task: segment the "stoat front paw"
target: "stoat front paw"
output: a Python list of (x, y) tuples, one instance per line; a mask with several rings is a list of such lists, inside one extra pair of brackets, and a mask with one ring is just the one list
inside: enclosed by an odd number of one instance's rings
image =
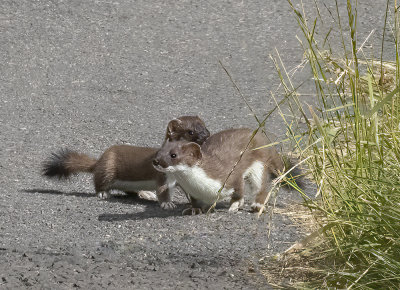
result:
[(243, 207), (244, 203), (244, 199), (242, 197), (242, 199), (234, 201), (233, 203), (232, 201), (230, 207), (228, 211), (231, 212), (238, 212), (239, 209)]
[(188, 208), (182, 211), (182, 215), (195, 215), (202, 214), (203, 212), (201, 208), (196, 208), (190, 207), (192, 208)]
[(138, 194), (139, 197), (146, 200), (155, 201), (157, 200), (157, 197), (155, 193), (151, 191), (139, 191)]
[(238, 212), (239, 208), (239, 203), (237, 202), (233, 202), (235, 203), (232, 203), (228, 211), (234, 213), (234, 212)]
[(254, 202), (251, 206), (252, 211), (255, 212), (260, 212), (261, 209), (263, 213), (264, 211), (265, 213), (266, 209), (265, 206), (262, 204)]
[(167, 210), (172, 210), (176, 208), (176, 205), (172, 202), (162, 202), (160, 205), (162, 209)]
[(108, 199), (112, 196), (111, 195), (110, 193), (106, 191), (101, 191), (103, 192), (98, 192), (97, 195), (99, 199)]

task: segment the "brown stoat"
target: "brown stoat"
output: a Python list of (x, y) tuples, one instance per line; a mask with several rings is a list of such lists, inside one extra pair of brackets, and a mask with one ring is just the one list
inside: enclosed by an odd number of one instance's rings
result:
[(253, 131), (249, 129), (243, 128), (222, 131), (210, 136), (201, 146), (193, 142), (177, 141), (166, 141), (154, 159), (153, 164), (158, 171), (166, 173), (168, 179), (176, 181), (179, 185), (192, 199), (192, 208), (183, 212), (193, 214), (201, 212), (208, 208), (215, 202), (229, 197), (231, 201), (230, 211), (237, 211), (244, 203), (245, 184), (249, 185), (251, 193), (255, 194), (255, 200), (251, 207), (255, 211), (259, 211), (263, 206), (268, 192), (267, 187), (271, 179), (271, 175), (277, 175), (284, 170), (284, 164), (275, 147), (269, 147), (257, 150), (252, 149), (269, 144), (268, 140), (262, 132), (257, 133), (227, 181), (222, 191), (218, 193), (235, 164), (246, 147), (251, 138)]
[[(127, 145), (115, 145), (107, 149), (98, 160), (84, 154), (65, 149), (51, 155), (43, 164), (42, 172), (44, 176), (52, 178), (67, 179), (73, 174), (84, 172), (92, 173), (96, 193), (101, 198), (108, 198), (110, 190), (115, 189), (124, 191), (127, 193), (138, 193), (142, 198), (153, 199), (157, 198), (162, 208), (167, 209), (174, 208), (166, 181), (165, 174), (159, 172), (152, 166), (152, 162), (159, 148), (139, 147)], [(201, 144), (211, 135), (203, 122), (198, 116), (183, 116), (169, 122), (166, 132), (165, 142), (183, 140)], [(152, 191), (157, 191), (155, 196)]]

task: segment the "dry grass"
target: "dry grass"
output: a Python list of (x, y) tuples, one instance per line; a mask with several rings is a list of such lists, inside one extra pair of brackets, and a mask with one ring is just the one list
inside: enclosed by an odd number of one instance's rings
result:
[[(322, 41), (316, 38), (319, 23), (324, 23), (316, 0), (317, 12), (314, 16), (306, 15), (302, 5), (294, 5), (289, 1), (303, 35), (300, 39), (316, 90), (316, 102), (312, 107), (303, 102), (279, 56), (273, 57), (286, 99), (289, 95), (288, 104), (289, 114), (279, 111), (288, 129), (288, 135), (302, 159), (307, 160), (307, 167), (318, 189), (315, 195), (318, 200), (302, 195), (312, 216), (309, 220), (315, 222), (304, 226), (319, 228), (313, 234), (280, 256), (265, 258), (265, 274), (271, 282), (286, 287), (291, 284), (300, 287), (320, 287), (367, 289), (400, 289), (400, 94), (400, 59), (390, 62), (367, 58), (363, 51), (364, 44), (368, 42), (369, 36), (360, 45), (357, 41), (357, 1), (346, 1), (346, 14), (342, 16), (336, 0), (336, 11), (330, 11), (337, 29), (343, 51), (333, 51), (329, 34)], [(400, 26), (398, 6), (394, 4), (393, 25), (394, 47), (395, 55), (399, 55)], [(301, 117), (305, 122), (303, 130), (299, 131)], [(391, 10), (387, 9), (385, 21)]]
[(280, 214), (285, 216), (292, 220), (294, 226), (298, 227), (305, 237), (303, 240), (297, 242), (289, 247), (285, 252), (272, 256), (267, 256), (260, 260), (262, 272), (270, 284), (278, 288), (299, 287), (302, 283), (322, 277), (322, 275), (316, 267), (315, 263), (309, 259), (310, 253), (307, 247), (311, 242), (315, 245), (322, 242), (319, 232), (320, 227), (314, 215), (310, 212), (309, 208), (301, 204), (293, 204), (283, 208), (273, 208), (274, 214)]

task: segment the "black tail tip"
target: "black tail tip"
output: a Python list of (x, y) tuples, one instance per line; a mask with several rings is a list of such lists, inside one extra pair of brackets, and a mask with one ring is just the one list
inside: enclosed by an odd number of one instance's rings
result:
[(70, 173), (68, 170), (65, 165), (65, 162), (70, 154), (72, 153), (72, 151), (68, 149), (62, 149), (55, 153), (52, 153), (50, 157), (42, 163), (42, 168), (41, 172), (43, 176), (50, 178), (66, 179), (70, 177)]
[(286, 176), (285, 180), (283, 181), (284, 185), (289, 187), (292, 189), (296, 190), (301, 189), (302, 191), (305, 187), (303, 170), (297, 166), (298, 160), (288, 156), (286, 155), (282, 157), (285, 165), (285, 172), (290, 171)]

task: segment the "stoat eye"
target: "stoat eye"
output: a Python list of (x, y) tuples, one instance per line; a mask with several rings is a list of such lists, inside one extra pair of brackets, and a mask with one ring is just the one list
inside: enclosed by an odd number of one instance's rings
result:
[(176, 154), (172, 153), (171, 155), (170, 153), (170, 157), (174, 159), (175, 158), (177, 157)]
[(194, 135), (194, 132), (192, 131), (188, 131), (189, 136), (190, 135)]

